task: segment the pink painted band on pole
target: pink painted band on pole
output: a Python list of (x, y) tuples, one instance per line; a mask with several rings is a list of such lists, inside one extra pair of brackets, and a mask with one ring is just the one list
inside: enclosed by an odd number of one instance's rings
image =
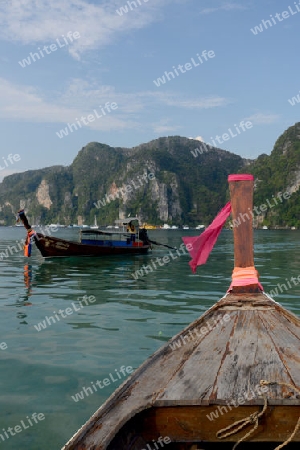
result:
[(239, 181), (245, 181), (249, 180), (253, 181), (254, 180), (254, 176), (250, 174), (235, 174), (233, 175), (229, 175), (228, 178), (228, 182)]
[(244, 267), (246, 268), (239, 267), (235, 267), (232, 274), (232, 282), (228, 290), (229, 293), (233, 287), (238, 286), (242, 286), (253, 285), (257, 284), (261, 290), (262, 291), (263, 291), (263, 287), (259, 281), (259, 274), (257, 270), (256, 270), (254, 266), (249, 266), (251, 267)]

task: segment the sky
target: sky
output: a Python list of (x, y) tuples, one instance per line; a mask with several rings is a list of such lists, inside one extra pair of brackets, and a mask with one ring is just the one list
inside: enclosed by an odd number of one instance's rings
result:
[(263, 153), (270, 154), (277, 138), (289, 127), (299, 121), (300, 103), (290, 101), (300, 93), (299, 59), (300, 0), (245, 0), (241, 1), (203, 0), (59, 0), (0, 0), (0, 83), (1, 121), (0, 181), (7, 174), (56, 165), (70, 165), (82, 147), (93, 141), (121, 147), (133, 147), (160, 137), (177, 135), (199, 139), (239, 155), (252, 159)]

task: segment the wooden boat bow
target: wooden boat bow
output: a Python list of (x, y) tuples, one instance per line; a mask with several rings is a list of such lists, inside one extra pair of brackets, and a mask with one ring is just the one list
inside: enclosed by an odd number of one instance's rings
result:
[[(230, 291), (200, 317), (179, 333), (143, 363), (111, 396), (63, 448), (63, 450), (117, 450), (121, 449), (142, 450), (160, 436), (169, 436), (176, 449), (192, 449), (195, 443), (206, 449), (216, 448), (220, 438), (219, 432), (239, 421), (245, 422), (245, 427), (234, 433), (225, 432), (224, 442), (237, 443), (245, 437), (256, 446), (258, 442), (271, 443), (281, 443), (291, 437), (299, 416), (300, 397), (299, 393), (300, 379), (300, 319), (265, 294), (257, 278), (245, 277), (251, 281), (241, 284), (240, 279), (230, 287)], [(240, 225), (234, 229), (234, 246), (235, 268), (254, 268), (253, 251), (252, 210), (253, 180), (241, 180), (237, 177), (229, 179), (233, 219), (248, 212), (249, 220), (245, 216)], [(250, 434), (248, 426), (247, 417), (257, 417), (257, 426)], [(299, 447), (300, 435), (296, 433), (293, 439)], [(260, 384), (264, 380), (271, 384)], [(258, 415), (264, 405), (263, 414)]]

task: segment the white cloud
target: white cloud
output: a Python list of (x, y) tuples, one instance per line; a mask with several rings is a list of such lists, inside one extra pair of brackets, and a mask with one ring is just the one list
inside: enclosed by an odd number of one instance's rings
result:
[(45, 122), (43, 121), (53, 122), (57, 121), (58, 116), (70, 114), (71, 110), (69, 108), (63, 109), (59, 106), (52, 105), (46, 102), (39, 93), (38, 90), (30, 86), (19, 85), (15, 85), (2, 78), (0, 81), (0, 117), (4, 119), (13, 119), (18, 120), (18, 119), (30, 121)]
[(194, 138), (192, 137), (188, 138), (190, 139), (193, 140), (201, 141), (199, 142), (204, 142), (203, 138), (201, 137), (203, 136), (198, 136)]
[(248, 8), (245, 5), (233, 3), (226, 3), (222, 5), (221, 5), (218, 7), (211, 7), (205, 8), (200, 11), (200, 14), (210, 14), (219, 11), (227, 11), (240, 10), (244, 10)]
[(159, 125), (155, 125), (153, 129), (154, 132), (160, 135), (169, 132), (174, 132), (180, 129), (182, 127), (177, 126)]
[[(14, 84), (6, 79), (0, 78), (0, 118), (7, 120), (20, 121), (35, 123), (56, 123), (64, 126), (90, 114), (94, 114), (94, 110), (101, 114), (100, 109), (107, 103), (116, 103), (118, 108), (93, 122), (88, 122), (85, 126), (91, 129), (106, 131), (128, 129), (144, 129), (145, 115), (163, 107), (177, 107), (183, 109), (204, 109), (225, 106), (230, 100), (218, 96), (188, 99), (181, 97), (175, 92), (166, 93), (154, 91), (144, 91), (132, 93), (117, 92), (113, 86), (107, 85), (99, 85), (97, 81), (77, 79), (72, 79), (63, 91), (42, 91), (32, 86)], [(178, 131), (178, 126), (171, 125), (167, 122), (152, 123), (153, 129), (157, 132)]]
[[(62, 96), (58, 93), (57, 97), (49, 101), (36, 89), (32, 87), (15, 85), (4, 79), (0, 79), (0, 118), (8, 120), (42, 123), (64, 123), (73, 122), (78, 118), (93, 113), (93, 109), (97, 110), (100, 116), (99, 108), (107, 102), (117, 102), (111, 91), (108, 95), (105, 91), (96, 98), (93, 99), (86, 96)], [(88, 126), (93, 129), (106, 131), (131, 127), (135, 127), (136, 123), (129, 117), (125, 114), (119, 114), (119, 110), (117, 109), (106, 116), (92, 122)]]
[(0, 34), (0, 39), (25, 44), (50, 45), (58, 39), (62, 39), (62, 35), (66, 36), (69, 31), (80, 33), (80, 38), (64, 48), (74, 57), (78, 59), (82, 53), (102, 47), (112, 42), (119, 36), (127, 32), (148, 26), (152, 22), (161, 19), (163, 6), (171, 2), (171, 0), (154, 0), (142, 4), (120, 17), (115, 10), (126, 4), (125, 0), (105, 0), (100, 5), (83, 0), (62, 0), (58, 1), (48, 0), (10, 0), (10, 3), (0, 4), (0, 19), (1, 23)]
[(159, 123), (157, 123), (153, 124), (153, 129), (154, 133), (160, 134), (160, 135), (165, 133), (177, 131), (183, 127), (175, 125), (170, 125), (169, 122), (170, 120), (167, 118), (164, 119), (161, 119)]
[(244, 120), (248, 120), (252, 122), (254, 124), (260, 125), (261, 124), (270, 124), (275, 123), (279, 120), (280, 116), (281, 115), (275, 114), (270, 114), (256, 113), (252, 115), (244, 119)]
[(81, 79), (72, 79), (67, 87), (65, 92), (61, 94), (60, 102), (65, 105), (71, 106), (75, 108), (79, 108), (84, 111), (102, 105), (108, 101), (117, 103), (124, 114), (133, 114), (143, 110), (145, 101), (144, 98), (148, 96), (147, 93), (140, 93), (128, 94), (116, 92), (115, 88), (110, 85), (99, 85), (97, 81), (90, 80), (89, 82)]
[(178, 96), (172, 98), (166, 98), (165, 103), (171, 106), (176, 106), (181, 108), (192, 109), (206, 109), (218, 107), (225, 106), (231, 102), (231, 100), (221, 97), (215, 96), (217, 97), (205, 97), (197, 99), (190, 99), (186, 100), (178, 99)]

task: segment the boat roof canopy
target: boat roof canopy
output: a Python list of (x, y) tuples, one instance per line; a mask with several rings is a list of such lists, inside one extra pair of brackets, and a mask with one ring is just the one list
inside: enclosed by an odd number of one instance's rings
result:
[(136, 217), (130, 217), (123, 219), (119, 219), (115, 221), (115, 224), (118, 225), (126, 225), (130, 223), (131, 222), (135, 222), (139, 223), (139, 219)]

